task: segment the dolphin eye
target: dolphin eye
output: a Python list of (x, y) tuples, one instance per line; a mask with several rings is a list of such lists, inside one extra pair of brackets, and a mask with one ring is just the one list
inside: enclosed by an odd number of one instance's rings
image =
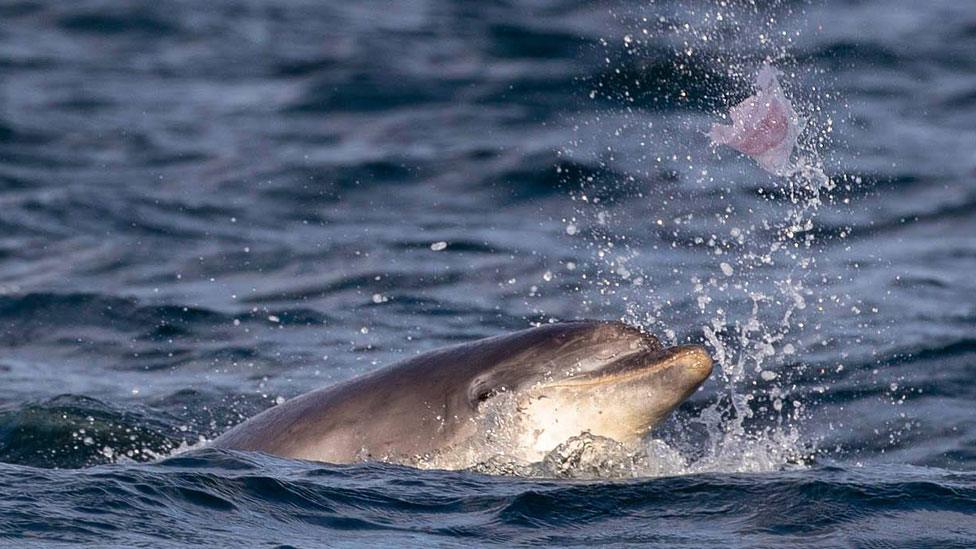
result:
[(482, 376), (475, 378), (469, 386), (467, 392), (467, 396), (469, 404), (476, 407), (487, 401), (501, 394), (506, 393), (509, 389), (509, 383), (500, 382), (496, 377), (490, 376)]
[(503, 387), (493, 388), (486, 387), (484, 388), (480, 388), (473, 393), (473, 402), (475, 405), (479, 405), (492, 398), (497, 396), (501, 393), (503, 393), (507, 390)]
[(470, 403), (475, 406), (479, 405), (491, 397), (494, 391), (491, 384), (485, 379), (476, 379), (469, 388), (468, 393), (468, 398)]

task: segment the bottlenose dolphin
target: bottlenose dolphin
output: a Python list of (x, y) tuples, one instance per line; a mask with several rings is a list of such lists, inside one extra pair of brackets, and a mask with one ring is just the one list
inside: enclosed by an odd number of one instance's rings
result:
[(530, 462), (538, 461), (561, 442), (585, 432), (627, 443), (637, 442), (703, 383), (712, 372), (712, 360), (701, 346), (685, 345), (666, 348), (653, 336), (619, 322), (579, 321), (551, 324), (428, 352), (336, 385), (306, 393), (260, 413), (218, 437), (212, 446), (230, 449), (256, 451), (286, 457), (336, 463), (376, 460), (413, 464), (423, 457), (432, 458), (443, 468), (462, 468), (499, 453)]

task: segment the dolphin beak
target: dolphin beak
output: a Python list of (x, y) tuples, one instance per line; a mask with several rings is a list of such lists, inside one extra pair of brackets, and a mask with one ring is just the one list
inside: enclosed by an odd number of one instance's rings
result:
[(713, 361), (711, 357), (703, 347), (698, 345), (684, 345), (670, 349), (674, 354), (671, 360), (673, 365), (682, 368), (686, 374), (694, 378), (699, 378), (701, 383), (710, 376), (713, 370)]
[(645, 379), (649, 376), (663, 376), (682, 387), (690, 387), (692, 391), (705, 381), (713, 370), (713, 361), (705, 349), (697, 345), (682, 345), (665, 349), (644, 351), (629, 355), (599, 370), (557, 381), (548, 385), (555, 387), (573, 387), (592, 386), (613, 383), (617, 384), (633, 380)]

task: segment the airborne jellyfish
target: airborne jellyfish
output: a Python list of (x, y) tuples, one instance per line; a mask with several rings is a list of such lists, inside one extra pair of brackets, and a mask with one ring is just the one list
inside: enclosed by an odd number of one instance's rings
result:
[(790, 159), (801, 129), (801, 121), (783, 92), (777, 78), (779, 71), (765, 63), (759, 71), (755, 85), (757, 92), (732, 108), (730, 114), (732, 125), (713, 124), (709, 135), (713, 145), (726, 145), (751, 157), (764, 169), (776, 175), (788, 175), (792, 169)]

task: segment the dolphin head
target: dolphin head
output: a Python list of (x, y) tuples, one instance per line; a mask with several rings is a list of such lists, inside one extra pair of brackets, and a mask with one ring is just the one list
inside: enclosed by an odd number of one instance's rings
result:
[(537, 461), (562, 442), (584, 432), (611, 438), (626, 444), (638, 441), (663, 420), (704, 382), (712, 372), (712, 359), (702, 347), (693, 345), (665, 347), (654, 337), (624, 323), (587, 321), (551, 325), (523, 332), (525, 339), (520, 346), (508, 338), (507, 349), (519, 349), (516, 353), (479, 372), (469, 384), (467, 397), (471, 406), (485, 413), (504, 403), (510, 418), (511, 454), (529, 461)]
[(585, 432), (627, 443), (635, 443), (699, 387), (712, 371), (712, 361), (701, 346), (663, 347), (656, 338), (619, 322), (582, 321), (544, 326), (431, 351), (333, 386), (309, 392), (265, 411), (226, 432), (213, 443), (217, 447), (265, 452), (286, 457), (341, 463), (372, 459), (452, 469), (467, 467), (501, 455), (535, 463), (566, 440)]

